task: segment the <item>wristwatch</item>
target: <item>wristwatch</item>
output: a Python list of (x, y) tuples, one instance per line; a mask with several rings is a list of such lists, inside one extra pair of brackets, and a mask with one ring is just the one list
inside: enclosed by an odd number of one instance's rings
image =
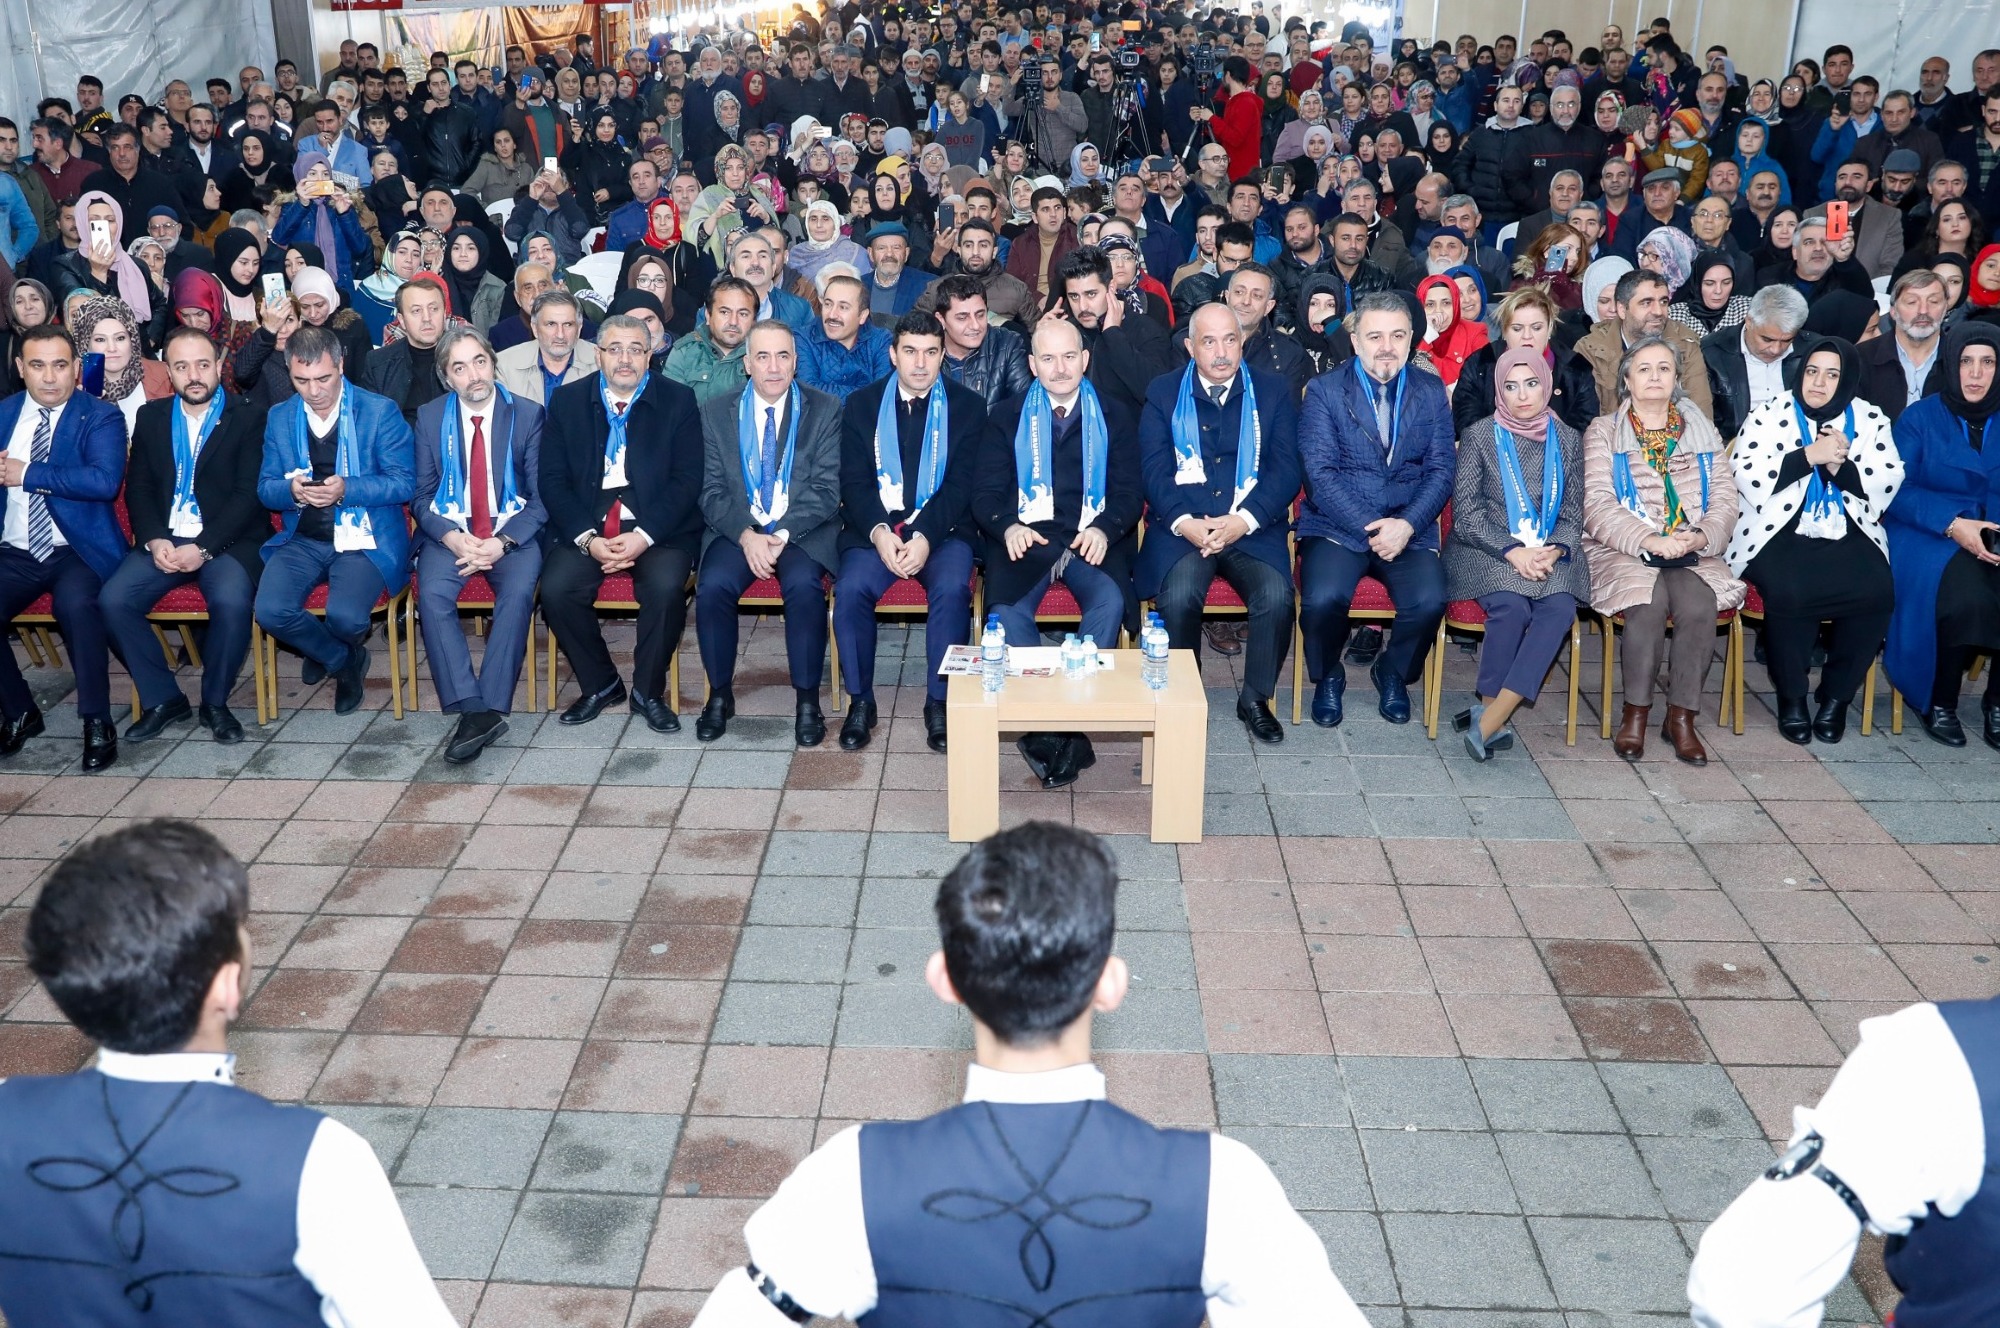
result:
[(519, 546), (519, 542), (503, 533), (497, 536), (503, 547), (503, 555), (515, 551)]
[(590, 529), (576, 537), (573, 543), (578, 550), (587, 554), (589, 544), (602, 536), (598, 529)]

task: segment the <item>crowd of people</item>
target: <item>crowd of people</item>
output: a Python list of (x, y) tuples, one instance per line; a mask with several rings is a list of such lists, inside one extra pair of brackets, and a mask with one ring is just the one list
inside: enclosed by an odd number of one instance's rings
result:
[[(579, 685), (565, 724), (626, 704), (659, 731), (681, 724), (665, 682), (691, 599), (709, 691), (696, 736), (712, 742), (731, 722), (739, 596), (760, 580), (778, 583), (801, 746), (826, 738), (819, 697), (830, 635), (849, 694), (838, 742), (865, 747), (875, 726), (874, 605), (901, 580), (922, 585), (930, 662), (967, 640), (975, 584), (1016, 645), (1041, 639), (1043, 601), (1060, 582), (1079, 633), (1109, 647), (1156, 606), (1176, 648), (1243, 654), (1237, 714), (1258, 742), (1284, 740), (1270, 703), (1297, 621), (1315, 724), (1343, 722), (1348, 659), (1368, 665), (1381, 717), (1402, 724), (1448, 605), (1475, 602), (1484, 628), (1476, 703), (1454, 718), (1476, 760), (1506, 750), (1579, 610), (1625, 638), (1617, 751), (1643, 754), (1665, 663), (1661, 734), (1682, 761), (1706, 761), (1696, 724), (1717, 614), (1753, 610), (1786, 739), (1838, 743), (1858, 684), (1877, 654), (1933, 739), (1964, 745), (1956, 701), (1974, 655), (2000, 646), (1999, 514), (1982, 445), (2000, 341), (2000, 51), (1978, 53), (1967, 92), (1934, 57), (1916, 89), (1883, 91), (1840, 45), (1776, 80), (1740, 74), (1724, 47), (1684, 52), (1666, 20), (1583, 47), (1564, 32), (1375, 47), (1365, 30), (1243, 12), (988, 11), (964, 4), (929, 18), (858, 6), (796, 13), (768, 51), (748, 30), (704, 30), (596, 65), (591, 41), (385, 70), (374, 46), (349, 42), (317, 85), (287, 61), (108, 105), (99, 79), (40, 101), (27, 131), (0, 119), (8, 518), (0, 559), (0, 617), (48, 595), (74, 660), (87, 770), (116, 760), (106, 670), (115, 651), (141, 693), (129, 741), (196, 719), (224, 743), (243, 737), (228, 703), (255, 622), (334, 686), (339, 711), (361, 703), (376, 605), (412, 583), (439, 698), (458, 718), (447, 756), (468, 761), (504, 732), (537, 602)], [(146, 620), (161, 597), (193, 583), (212, 618), (199, 707), (189, 706)], [(630, 685), (615, 668), (594, 609), (609, 578), (640, 610)], [(0, 660), (1, 756), (44, 727), (12, 655)], [(1094, 760), (1087, 738), (1046, 734), (1020, 744), (1038, 777), (1059, 788)], [(497, 605), (477, 664), (454, 611), (469, 587)], [(1247, 609), (1247, 625), (1203, 624), (1217, 577)], [(1394, 606), (1389, 630), (1349, 631), (1357, 593)], [(932, 676), (924, 721), (933, 748), (948, 743), (942, 678)], [(1982, 698), (1983, 740), (2000, 749), (2000, 670)]]

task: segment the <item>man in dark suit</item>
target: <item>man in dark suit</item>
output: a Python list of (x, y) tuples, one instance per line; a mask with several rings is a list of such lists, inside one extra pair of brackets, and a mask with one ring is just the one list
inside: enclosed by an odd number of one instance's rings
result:
[(1920, 267), (1905, 273), (1893, 284), (1885, 334), (1860, 343), (1857, 348), (1863, 369), (1859, 396), (1877, 406), (1892, 422), (1908, 407), (1935, 389), (1932, 385), (1939, 361), (1938, 350), (1948, 301), (1942, 279), (1929, 269)]
[(1714, 423), (1724, 440), (1733, 439), (1753, 409), (1785, 390), (1793, 361), (1804, 354), (1814, 338), (1802, 329), (1808, 312), (1807, 299), (1789, 286), (1772, 286), (1752, 295), (1745, 323), (1702, 337), (1700, 347), (1711, 389)]
[(260, 551), (271, 530), (269, 513), (256, 496), (263, 445), (263, 414), (241, 398), (226, 397), (220, 388), (220, 350), (204, 331), (180, 326), (168, 335), (163, 352), (176, 395), (141, 406), (134, 429), (125, 494), (134, 546), (104, 587), (99, 601), (106, 624), (139, 693), (142, 712), (124, 735), (134, 741), (150, 740), (171, 724), (196, 719), (166, 661), (146, 616), (167, 592), (190, 583), (198, 585), (209, 616), (198, 719), (218, 743), (240, 743), (244, 730), (227, 706), (250, 646), (255, 588), (263, 566)]
[[(113, 507), (126, 470), (125, 425), (118, 409), (77, 389), (77, 351), (68, 333), (52, 324), (23, 333), (14, 367), (26, 390), (0, 402), (0, 436), (8, 439), (0, 480), (6, 491), (4, 526), (0, 526), (0, 623), (10, 622), (45, 592), (52, 596), (54, 615), (70, 651), (83, 730), (83, 771), (94, 772), (110, 766), (116, 758), (116, 731), (110, 718), (107, 638), (99, 604), (102, 583), (115, 572), (127, 546)], [(0, 757), (11, 756), (45, 728), (42, 716), (10, 650), (0, 650)]]
[[(1301, 487), (1293, 387), (1286, 378), (1244, 366), (1241, 323), (1227, 306), (1204, 305), (1190, 319), (1188, 341), (1192, 362), (1186, 370), (1154, 380), (1137, 435), (1151, 529), (1135, 566), (1135, 591), (1140, 599), (1153, 599), (1165, 620), (1171, 648), (1200, 650), (1202, 612), (1210, 585), (1219, 574), (1248, 605), (1249, 634), (1236, 713), (1254, 739), (1266, 743), (1282, 742), (1285, 730), (1269, 709), (1293, 624), (1294, 598), (1287, 538), (1291, 504)], [(1246, 399), (1252, 402), (1253, 419), (1245, 419)]]
[(1443, 387), (1435, 375), (1407, 369), (1413, 334), (1409, 309), (1397, 295), (1375, 292), (1356, 301), (1353, 366), (1319, 376), (1308, 388), (1300, 414), (1299, 447), (1306, 488), (1299, 524), (1301, 613), (1307, 668), (1316, 685), (1311, 717), (1322, 728), (1342, 722), (1345, 675), (1339, 660), (1349, 629), (1349, 608), (1363, 574), (1384, 582), (1396, 609), (1390, 640), (1371, 668), (1381, 716), (1393, 724), (1407, 723), (1412, 713), (1406, 684), (1419, 678), (1446, 604), (1436, 522), (1452, 492), (1456, 467), (1455, 436)]
[(547, 512), (541, 594), (544, 616), (571, 667), (582, 695), (559, 716), (564, 725), (586, 724), (628, 695), (610, 655), (594, 605), (606, 576), (629, 571), (639, 610), (630, 705), (657, 732), (678, 732), (680, 720), (665, 690), (669, 663), (685, 625), (687, 581), (699, 544), (702, 458), (696, 402), (686, 387), (649, 372), (651, 333), (644, 323), (628, 315), (610, 315), (599, 325), (597, 373), (557, 388), (549, 402), (539, 464), (539, 498)]
[(783, 321), (768, 318), (753, 325), (745, 345), (749, 381), (741, 392), (713, 396), (700, 410), (706, 455), (700, 501), (707, 527), (697, 590), (697, 635), (711, 693), (697, 726), (696, 738), (707, 743), (722, 737), (734, 712), (733, 682), (737, 656), (739, 599), (755, 581), (775, 577), (781, 589), (789, 671), (795, 694), (795, 739), (801, 747), (816, 747), (825, 737), (825, 721), (818, 699), (828, 635), (825, 578), (837, 564), (841, 470), (841, 405), (839, 399), (797, 383), (797, 338)]
[(948, 646), (968, 642), (973, 553), (967, 519), (978, 450), (986, 425), (986, 405), (978, 393), (941, 377), (945, 333), (935, 315), (911, 311), (900, 319), (890, 341), (894, 374), (848, 397), (844, 408), (840, 561), (835, 591), (835, 634), (851, 704), (840, 734), (840, 746), (851, 751), (867, 746), (876, 720), (874, 681), (877, 600), (900, 580), (918, 580), (926, 595), (927, 692), (923, 715), (928, 747), (946, 750), (946, 680), (937, 674)]
[[(548, 516), (538, 496), (543, 410), (538, 404), (515, 398), (497, 385), (495, 356), (484, 336), (468, 326), (448, 329), (437, 345), (438, 371), (451, 392), (419, 408), (416, 429), (416, 486), (411, 506), (419, 531), (416, 567), (421, 629), (442, 711), (459, 715), (456, 731), (444, 750), (447, 762), (468, 762), (505, 733), (532, 621), (542, 558), (539, 536)], [(483, 659), (476, 670), (458, 620), (457, 603), (469, 577), (483, 575), (495, 601)]]
[[(1036, 325), (1030, 359), (1036, 382), (1025, 395), (1000, 403), (991, 413), (975, 476), (972, 515), (982, 532), (988, 606), (999, 615), (1010, 646), (1027, 647), (1041, 643), (1035, 614), (1052, 583), (1061, 580), (1081, 608), (1079, 634), (1093, 637), (1101, 648), (1113, 648), (1122, 625), (1136, 614), (1130, 571), (1143, 499), (1134, 421), (1114, 396), (1100, 393), (1088, 378), (1093, 360), (1073, 322), (1046, 317)], [(1095, 760), (1087, 735), (1030, 733), (1016, 744), (1046, 788), (1065, 787)]]
[(1127, 419), (1136, 420), (1153, 379), (1175, 367), (1178, 357), (1165, 327), (1154, 318), (1128, 317), (1124, 302), (1114, 296), (1111, 261), (1100, 251), (1090, 247), (1067, 254), (1050, 281), (1060, 298), (1046, 316), (1067, 320), (1079, 330), (1089, 367), (1089, 380), (1100, 400), (1114, 400)]

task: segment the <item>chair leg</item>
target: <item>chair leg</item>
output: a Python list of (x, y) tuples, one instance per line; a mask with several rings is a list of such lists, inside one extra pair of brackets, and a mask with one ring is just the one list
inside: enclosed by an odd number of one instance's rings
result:
[(1615, 647), (1616, 633), (1615, 626), (1609, 618), (1601, 618), (1604, 642), (1601, 658), (1601, 714), (1602, 738), (1607, 741), (1612, 738), (1613, 722), (1611, 714), (1612, 680), (1615, 661)]
[(182, 622), (179, 626), (179, 634), (188, 663), (197, 670), (205, 667), (190, 623)]
[(1579, 618), (1571, 624), (1568, 689), (1568, 704), (1566, 722), (1566, 745), (1574, 747), (1576, 743), (1580, 702), (1580, 669), (1582, 636), (1581, 623)]
[(398, 722), (404, 718), (404, 696), (402, 686), (401, 653), (402, 643), (398, 636), (399, 620), (399, 609), (404, 607), (392, 598), (385, 615), (385, 629), (388, 647), (388, 665), (392, 696), (392, 711)]
[(30, 629), (25, 626), (16, 626), (15, 631), (25, 650), (31, 667), (42, 667), (44, 662), (39, 647)]
[(149, 626), (162, 653), (167, 665), (170, 670), (174, 668), (174, 648), (168, 639), (164, 630), (160, 624), (149, 620)]
[(1969, 682), (1977, 682), (1988, 658), (1983, 654), (1975, 654), (1969, 667), (1967, 676)]
[(265, 675), (266, 636), (261, 627), (253, 621), (252, 659), (253, 681), (258, 722), (261, 727), (271, 723), (273, 709)]
[(557, 698), (557, 658), (558, 652), (552, 628), (548, 629), (549, 641), (546, 657), (546, 709), (552, 713), (556, 708)]
[(48, 627), (44, 625), (35, 628), (43, 650), (52, 665), (60, 667), (62, 659), (60, 652)]
[(405, 591), (404, 627), (406, 663), (405, 671), (409, 695), (408, 709), (413, 713), (419, 709), (419, 679), (417, 657), (419, 634), (417, 620), (418, 610), (413, 591)]
[(1428, 739), (1436, 741), (1438, 723), (1438, 711), (1441, 704), (1443, 653), (1446, 647), (1446, 633), (1444, 622), (1440, 619), (1432, 649), (1425, 670), (1425, 721)]
[(828, 634), (830, 665), (829, 675), (830, 681), (829, 708), (837, 711), (841, 706), (841, 677), (837, 635), (834, 627), (835, 595), (829, 591), (828, 598)]
[(1305, 684), (1305, 669), (1303, 661), (1303, 638), (1302, 627), (1295, 617), (1293, 640), (1293, 669), (1292, 674), (1293, 690), (1292, 723), (1295, 727), (1302, 722), (1303, 712), (1303, 688)]
[(1903, 703), (1901, 695), (1892, 685), (1890, 689), (1891, 693), (1891, 734), (1899, 736), (1903, 730)]
[(1740, 615), (1731, 620), (1727, 646), (1727, 664), (1725, 682), (1733, 734), (1741, 736), (1745, 728), (1745, 682), (1743, 660), (1743, 646), (1744, 634)]
[(1878, 661), (1872, 659), (1864, 680), (1864, 696), (1860, 732), (1864, 736), (1871, 736), (1873, 727), (1876, 693), (1876, 680)]

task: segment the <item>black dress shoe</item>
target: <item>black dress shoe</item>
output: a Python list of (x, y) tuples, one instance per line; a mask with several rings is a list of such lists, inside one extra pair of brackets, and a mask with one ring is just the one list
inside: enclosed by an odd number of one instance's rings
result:
[(1382, 628), (1375, 626), (1364, 626), (1353, 631), (1345, 658), (1354, 663), (1364, 665), (1372, 664), (1382, 648), (1384, 635)]
[(634, 695), (629, 703), (632, 712), (643, 717), (649, 728), (656, 732), (665, 733), (679, 732), (681, 725), (679, 716), (667, 703), (663, 697), (644, 698)]
[(2000, 705), (1982, 703), (1982, 715), (1983, 719), (1982, 734), (1983, 739), (1989, 747), (2000, 750)]
[(564, 725), (580, 725), (592, 722), (608, 707), (626, 699), (627, 693), (623, 682), (615, 679), (612, 684), (599, 692), (582, 696), (561, 713), (558, 722)]
[(302, 658), (300, 676), (302, 685), (309, 686), (316, 685), (325, 679), (327, 672), (325, 666), (318, 661), (309, 657)]
[(809, 697), (801, 695), (795, 703), (795, 740), (798, 746), (809, 748), (820, 746), (826, 735), (826, 722), (816, 696)]
[(38, 708), (32, 707), (22, 715), (0, 725), (0, 757), (12, 756), (22, 748), (28, 739), (42, 734), (45, 729), (44, 717)]
[(1821, 701), (1812, 720), (1812, 732), (1814, 737), (1822, 742), (1833, 744), (1840, 742), (1845, 733), (1849, 701)]
[(1043, 779), (1044, 789), (1054, 790), (1074, 783), (1083, 771), (1095, 765), (1094, 747), (1085, 733), (1057, 734), (1058, 746), (1056, 758), (1050, 764), (1049, 772)]
[(241, 723), (226, 706), (211, 706), (204, 704), (198, 709), (198, 721), (201, 727), (210, 731), (215, 743), (227, 745), (239, 743), (244, 739), (244, 729)]
[(926, 735), (926, 744), (933, 752), (942, 753), (947, 752), (947, 705), (945, 701), (927, 699), (923, 712), (923, 719)]
[(1806, 699), (1802, 697), (1791, 700), (1780, 699), (1778, 703), (1778, 728), (1782, 736), (1788, 741), (1798, 745), (1809, 745), (1813, 736), (1813, 724)]
[(1056, 733), (1030, 733), (1016, 740), (1016, 748), (1037, 779), (1046, 782), (1064, 747), (1064, 735)]
[(461, 713), (454, 735), (447, 744), (444, 754), (446, 761), (457, 764), (469, 762), (508, 731), (508, 717), (500, 712), (486, 710)]
[(1378, 711), (1385, 720), (1393, 724), (1403, 724), (1409, 722), (1411, 715), (1411, 706), (1407, 685), (1400, 676), (1387, 667), (1386, 657), (1379, 657), (1371, 668), (1371, 678), (1378, 690)]
[(728, 721), (734, 716), (733, 696), (722, 693), (712, 693), (705, 705), (697, 721), (696, 738), (703, 743), (715, 741), (726, 733)]
[(1317, 684), (1311, 704), (1311, 717), (1314, 724), (1321, 727), (1337, 727), (1343, 720), (1343, 702), (1346, 680), (1344, 672), (1337, 666)]
[(839, 746), (844, 750), (853, 751), (865, 748), (871, 740), (872, 730), (877, 722), (877, 707), (873, 700), (856, 697), (852, 698), (838, 737)]
[(349, 659), (334, 676), (336, 687), (334, 710), (339, 715), (349, 714), (359, 708), (365, 695), (365, 683), (372, 654), (364, 644), (356, 644), (351, 649)]
[(1919, 716), (1920, 722), (1928, 735), (1937, 742), (1950, 747), (1965, 747), (1967, 740), (1956, 710), (1934, 705)]
[(1280, 744), (1284, 739), (1284, 729), (1272, 712), (1268, 700), (1239, 697), (1236, 706), (1236, 715), (1244, 724), (1250, 736), (1257, 741), (1267, 744)]
[(115, 762), (117, 754), (117, 733), (115, 725), (109, 718), (90, 718), (83, 722), (83, 755), (80, 768), (85, 772), (96, 772), (108, 768)]
[(142, 742), (155, 738), (171, 724), (192, 721), (195, 714), (185, 696), (178, 696), (169, 702), (143, 710), (139, 718), (127, 728), (124, 736), (131, 741)]

